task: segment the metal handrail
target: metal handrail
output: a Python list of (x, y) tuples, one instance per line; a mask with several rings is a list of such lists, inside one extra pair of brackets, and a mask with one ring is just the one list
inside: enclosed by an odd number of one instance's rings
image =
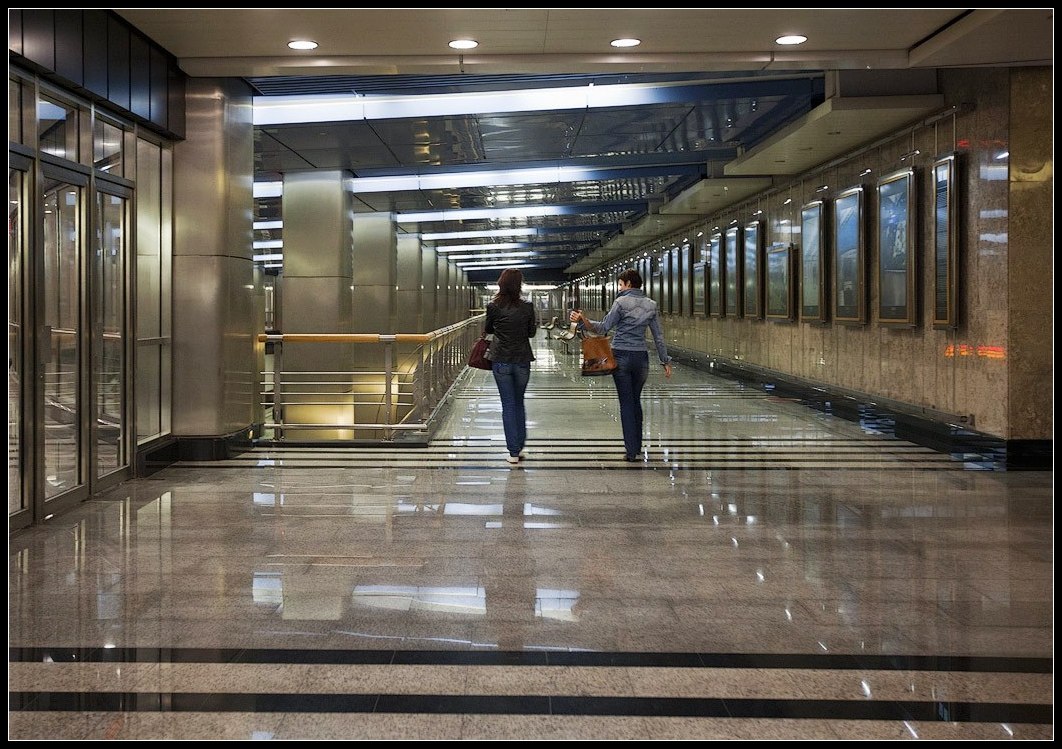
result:
[[(274, 367), (262, 372), (261, 402), (266, 409), (272, 408), (272, 420), (264, 419), (263, 430), (272, 430), (274, 440), (283, 441), (288, 431), (320, 433), (300, 436), (300, 441), (347, 441), (352, 438), (339, 433), (351, 433), (356, 437), (392, 441), (398, 433), (429, 432), (443, 404), (448, 400), (459, 377), (466, 370), (467, 352), (482, 329), (483, 314), (427, 333), (372, 334), (368, 333), (304, 333), (284, 334), (264, 333), (257, 336), (258, 342), (273, 344)], [(383, 344), (383, 369), (377, 366), (369, 370), (300, 370), (284, 366), (283, 344), (350, 345)], [(396, 345), (404, 348), (398, 353), (402, 360), (402, 372), (396, 366)], [(357, 419), (367, 408), (376, 418)], [(330, 409), (336, 418), (329, 421)]]

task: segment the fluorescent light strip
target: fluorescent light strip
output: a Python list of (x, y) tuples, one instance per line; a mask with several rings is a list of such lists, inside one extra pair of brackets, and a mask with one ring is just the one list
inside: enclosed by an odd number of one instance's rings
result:
[(509, 243), (476, 244), (436, 246), (436, 253), (445, 254), (451, 252), (459, 252), (473, 250), (503, 250), (524, 249), (530, 245), (527, 243), (513, 242)]
[(283, 261), (283, 253), (278, 254), (271, 254), (253, 255), (253, 262), (276, 261)]
[(257, 241), (253, 241), (252, 245), (254, 249), (278, 249), (283, 247), (283, 240), (259, 240)]
[(481, 254), (455, 255), (448, 255), (447, 260), (456, 262), (473, 260), (480, 260), (500, 258), (535, 257), (539, 253), (530, 251), (524, 252), (513, 252)]
[[(482, 219), (509, 218), (517, 218), (533, 216), (567, 215), (573, 212), (571, 205), (556, 205), (552, 206), (527, 206), (515, 208), (473, 209), (459, 209), (425, 212), (413, 212), (396, 214), (395, 219), (396, 223), (417, 223), (439, 221), (458, 221)], [(590, 212), (601, 213), (602, 209), (598, 208)]]
[(601, 167), (595, 168), (563, 166), (544, 168), (530, 168), (503, 170), (469, 170), (436, 172), (429, 175), (412, 175), (354, 178), (345, 180), (345, 184), (352, 193), (371, 193), (399, 191), (433, 190), (476, 187), (552, 183), (566, 183), (599, 179), (615, 175), (615, 167)]
[(479, 238), (499, 237), (508, 236), (534, 236), (538, 234), (539, 230), (535, 228), (515, 228), (513, 229), (498, 229), (474, 231), (462, 231), (435, 233), (424, 233), (420, 235), (420, 238), (425, 241), (448, 239)]
[(281, 229), (283, 228), (283, 222), (280, 220), (271, 220), (269, 221), (257, 221), (253, 223), (253, 229), (258, 230)]
[(368, 120), (563, 110), (572, 110), (657, 104), (667, 100), (666, 89), (673, 87), (689, 87), (718, 81), (677, 81), (663, 83), (547, 88), (506, 91), (432, 95), (376, 96), (337, 95), (253, 96), (253, 125), (265, 125)]
[(253, 198), (279, 197), (283, 195), (283, 182), (279, 181), (272, 182), (253, 182)]
[(521, 268), (538, 267), (538, 264), (503, 262), (490, 262), (463, 264), (458, 264), (460, 270), (496, 268)]

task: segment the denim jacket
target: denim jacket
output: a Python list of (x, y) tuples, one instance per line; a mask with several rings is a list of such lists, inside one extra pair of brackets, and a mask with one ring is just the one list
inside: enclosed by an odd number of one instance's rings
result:
[(600, 321), (590, 321), (592, 329), (599, 333), (606, 333), (615, 328), (615, 333), (612, 340), (612, 347), (617, 350), (647, 351), (646, 333), (647, 326), (652, 333), (660, 362), (667, 365), (671, 360), (667, 353), (666, 345), (657, 313), (657, 304), (639, 288), (622, 290), (604, 319)]

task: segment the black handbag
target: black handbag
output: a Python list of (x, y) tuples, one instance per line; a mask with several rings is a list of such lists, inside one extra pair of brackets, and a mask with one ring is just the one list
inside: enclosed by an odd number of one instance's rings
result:
[(474, 343), (471, 351), (468, 362), (469, 367), (487, 370), (492, 370), (492, 362), (487, 356), (490, 343), (485, 333)]
[(587, 336), (582, 339), (582, 352), (583, 358), (581, 375), (586, 376), (594, 376), (611, 374), (618, 368), (614, 357), (608, 336)]

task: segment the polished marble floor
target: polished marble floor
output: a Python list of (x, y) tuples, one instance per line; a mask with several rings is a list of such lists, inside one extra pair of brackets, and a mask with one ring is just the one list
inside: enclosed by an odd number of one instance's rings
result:
[(991, 471), (968, 455), (944, 455), (743, 385), (680, 366), (670, 382), (654, 367), (644, 396), (646, 439), (640, 462), (625, 463), (612, 379), (579, 377), (576, 357), (540, 338), (527, 401), (529, 440), (524, 463), (507, 465), (498, 397), (489, 372), (467, 371), (430, 447), (353, 449), (261, 447), (225, 462), (177, 464), (146, 479), (130, 481), (48, 524), (12, 535), (9, 554), (10, 739), (662, 738), (1048, 739), (1053, 737), (1053, 474)]

